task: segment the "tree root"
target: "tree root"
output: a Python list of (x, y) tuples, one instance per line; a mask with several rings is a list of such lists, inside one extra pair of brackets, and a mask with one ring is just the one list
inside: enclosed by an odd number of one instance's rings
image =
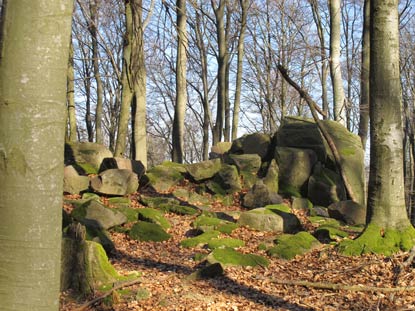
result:
[(113, 287), (113, 288), (104, 294), (89, 301), (85, 303), (78, 308), (73, 311), (84, 311), (88, 309), (88, 308), (96, 303), (112, 294), (114, 291), (127, 287), (134, 285), (141, 282), (141, 280), (140, 279), (136, 279), (136, 280), (125, 282)]
[(415, 291), (415, 286), (397, 287), (387, 288), (389, 287), (378, 287), (362, 285), (349, 285), (332, 283), (320, 282), (313, 282), (301, 280), (282, 280), (272, 279), (271, 282), (281, 285), (298, 286), (303, 286), (309, 288), (324, 289), (336, 291), (338, 290), (342, 290), (356, 292), (370, 292), (391, 293), (409, 291)]

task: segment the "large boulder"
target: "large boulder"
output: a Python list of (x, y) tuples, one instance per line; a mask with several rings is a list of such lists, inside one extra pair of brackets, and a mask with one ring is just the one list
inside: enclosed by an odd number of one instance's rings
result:
[(127, 217), (122, 213), (113, 209), (108, 208), (99, 202), (94, 200), (90, 200), (85, 203), (77, 207), (72, 211), (71, 216), (76, 220), (88, 227), (102, 229), (108, 229), (115, 226), (123, 224), (127, 221)]
[(99, 169), (104, 158), (113, 157), (112, 153), (104, 146), (96, 143), (86, 142), (69, 142), (65, 144), (64, 161), (65, 165), (74, 165), (74, 167), (82, 173), (89, 174), (94, 174), (98, 173)]
[(91, 186), (93, 190), (99, 193), (109, 195), (119, 195), (121, 196), (133, 193), (137, 191), (139, 184), (137, 175), (130, 170), (126, 169), (110, 169), (102, 172), (91, 180)]
[(265, 159), (269, 153), (269, 149), (271, 145), (271, 138), (269, 135), (261, 133), (254, 133), (252, 134), (248, 134), (241, 137), (233, 141), (232, 146), (229, 152), (232, 154), (255, 154), (260, 155), (261, 159)]
[(252, 208), (263, 207), (267, 205), (273, 204), (277, 204), (282, 203), (282, 199), (277, 192), (270, 191), (268, 187), (264, 183), (262, 180), (258, 180), (253, 186), (245, 195), (243, 198), (243, 206), (247, 208)]
[(320, 165), (316, 165), (310, 178), (308, 182), (308, 197), (313, 204), (327, 207), (332, 203), (344, 200), (346, 200), (346, 192), (341, 176), (335, 172), (331, 170)]
[(278, 193), (279, 189), (279, 168), (275, 159), (272, 159), (267, 168), (265, 176), (263, 179), (263, 182), (267, 187), (270, 192), (273, 192)]
[(102, 172), (109, 169), (124, 169), (129, 170), (135, 173), (138, 177), (140, 180), (141, 176), (145, 173), (145, 168), (142, 162), (130, 159), (119, 157), (112, 157), (110, 158), (106, 158), (102, 161), (99, 172)]
[(177, 185), (184, 180), (183, 174), (187, 171), (185, 167), (186, 166), (175, 163), (169, 162), (163, 162), (162, 164), (155, 166), (148, 170), (146, 174), (141, 178), (140, 183), (143, 186), (148, 186), (152, 188), (156, 191), (160, 193), (169, 191), (170, 188)]
[(209, 153), (209, 157), (210, 159), (221, 158), (229, 151), (232, 145), (232, 142), (218, 142), (217, 144), (211, 147), (211, 152)]
[(329, 216), (335, 219), (341, 220), (342, 221), (349, 225), (362, 225), (366, 224), (366, 208), (357, 203), (350, 200), (346, 200), (348, 201), (343, 201), (334, 203), (329, 206), (328, 209)]
[(87, 176), (83, 176), (79, 175), (78, 171), (71, 165), (68, 166), (65, 166), (64, 171), (64, 173), (63, 192), (71, 194), (80, 194), (80, 193), (88, 190), (89, 188), (89, 179)]
[(238, 155), (230, 154), (226, 162), (237, 167), (240, 175), (242, 176), (242, 184), (244, 189), (248, 189), (252, 187), (255, 183), (257, 179), (257, 175), (259, 170), (261, 166), (261, 157), (256, 154), (246, 154)]
[(221, 168), (222, 164), (220, 159), (212, 159), (214, 160), (209, 160), (197, 163), (190, 164), (186, 166), (187, 171), (190, 176), (196, 181), (200, 181), (205, 180), (211, 178), (217, 173), (218, 173)]
[(278, 164), (279, 170), (279, 191), (287, 195), (298, 196), (298, 197), (307, 196), (307, 183), (314, 166), (317, 162), (317, 157), (314, 151), (310, 149), (303, 149), (284, 147), (276, 147), (275, 152), (275, 158)]
[(289, 233), (296, 232), (300, 229), (301, 225), (298, 219), (294, 214), (279, 209), (261, 208), (257, 208), (252, 210), (241, 213), (237, 223), (257, 230), (264, 231), (280, 232)]
[(242, 189), (238, 172), (237, 168), (235, 166), (226, 164), (222, 164), (221, 168), (217, 174), (211, 180), (207, 181), (207, 186), (209, 190), (216, 194), (223, 195), (232, 194), (241, 190)]

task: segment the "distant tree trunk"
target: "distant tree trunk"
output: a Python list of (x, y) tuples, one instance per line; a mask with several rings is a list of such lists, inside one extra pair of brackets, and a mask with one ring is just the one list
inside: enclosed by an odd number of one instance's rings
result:
[(71, 40), (70, 45), (68, 62), (67, 77), (67, 114), (68, 118), (67, 123), (68, 127), (67, 132), (67, 140), (74, 143), (77, 139), (77, 132), (76, 111), (75, 107), (74, 88), (74, 71), (73, 48), (72, 42)]
[(229, 96), (230, 90), (230, 52), (228, 51), (228, 47), (230, 31), (231, 26), (232, 26), (230, 1), (226, 1), (226, 14), (225, 37), (225, 41), (220, 43), (225, 46), (225, 56), (224, 60), (225, 70), (225, 85), (224, 112), (225, 110), (224, 117), (224, 127), (223, 131), (224, 141), (229, 142), (231, 137), (231, 115), (230, 94)]
[(132, 140), (132, 158), (141, 161), (144, 166), (147, 167), (147, 161), (146, 114), (146, 73), (144, 47), (144, 31), (142, 0), (134, 0), (132, 3), (133, 33), (131, 53), (131, 73), (133, 85), (133, 91), (134, 95), (132, 103), (132, 130), (133, 134)]
[(237, 69), (236, 84), (234, 106), (233, 112), (232, 127), (232, 135), (231, 139), (234, 140), (237, 138), (237, 134), (239, 123), (239, 118), (241, 97), (242, 81), (243, 68), (244, 48), (244, 42), (247, 20), (247, 15), (249, 0), (239, 0), (241, 8), (241, 26), (238, 40), (237, 65)]
[(217, 108), (216, 119), (215, 123), (213, 127), (212, 143), (215, 145), (222, 140), (222, 132), (224, 125), (225, 110), (226, 92), (226, 76), (227, 52), (227, 47), (225, 31), (224, 18), (226, 4), (226, 0), (219, 0), (220, 2), (216, 7), (215, 5), (216, 1), (211, 0), (212, 6), (214, 10), (216, 19), (216, 27), (218, 46), (219, 51), (218, 52), (217, 63), (218, 61), (218, 72), (217, 76), (218, 80), (217, 103)]
[(124, 36), (123, 59), (121, 78), (122, 92), (117, 135), (114, 156), (125, 156), (126, 142), (128, 131), (128, 126), (130, 114), (131, 104), (133, 96), (131, 76), (131, 46), (133, 38), (133, 21), (131, 5), (130, 1), (126, 0), (125, 3), (125, 20), (126, 28)]
[(333, 92), (333, 99), (334, 119), (342, 124), (346, 126), (347, 122), (346, 115), (345, 94), (344, 93), (340, 59), (341, 50), (340, 45), (340, 39), (341, 11), (340, 0), (329, 0), (330, 14), (330, 62), (331, 76)]
[(103, 118), (103, 89), (99, 67), (99, 56), (97, 28), (98, 26), (98, 17), (97, 12), (98, 0), (93, 0), (89, 2), (90, 6), (90, 19), (88, 27), (91, 35), (92, 43), (92, 62), (94, 74), (94, 78), (96, 83), (96, 99), (95, 122), (95, 132), (96, 142), (102, 144), (103, 142), (102, 120)]
[(176, 3), (177, 25), (177, 47), (176, 70), (176, 99), (173, 125), (172, 146), (172, 159), (174, 162), (183, 163), (184, 145), (184, 132), (185, 112), (187, 101), (186, 75), (187, 69), (187, 57), (186, 55), (188, 43), (186, 25), (186, 0), (177, 0)]
[(71, 29), (72, 1), (64, 0), (19, 0), (3, 0), (0, 36), (0, 220), (0, 298), (2, 310), (59, 310), (59, 302), (63, 169), (63, 160), (65, 129), (66, 83), (69, 52), (69, 42)]
[(359, 132), (358, 134), (362, 141), (363, 149), (365, 149), (368, 136), (369, 120), (369, 79), (370, 57), (370, 0), (365, 0), (364, 5), (364, 24), (363, 31), (362, 50), (361, 73), (360, 96), (360, 100), (359, 113), (360, 117), (359, 122)]

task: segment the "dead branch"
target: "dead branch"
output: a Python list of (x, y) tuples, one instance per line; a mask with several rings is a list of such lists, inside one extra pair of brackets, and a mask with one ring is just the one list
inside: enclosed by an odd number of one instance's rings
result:
[(113, 288), (104, 294), (89, 301), (80, 306), (79, 308), (75, 309), (75, 311), (84, 311), (88, 309), (88, 308), (106, 297), (107, 297), (113, 293), (114, 291), (127, 287), (134, 285), (141, 282), (141, 280), (140, 279), (136, 279), (136, 280), (125, 282), (113, 287)]
[(351, 200), (359, 203), (354, 193), (346, 175), (341, 164), (341, 158), (336, 146), (331, 136), (319, 118), (317, 114), (317, 110), (318, 106), (313, 100), (309, 94), (303, 89), (294, 81), (289, 76), (286, 68), (279, 64), (277, 65), (278, 69), (284, 78), (290, 85), (296, 89), (301, 97), (305, 99), (309, 107), (314, 120), (316, 123), (324, 138), (328, 144), (333, 154), (337, 168), (341, 176), (347, 192)]
[(272, 279), (271, 282), (281, 285), (298, 286), (303, 286), (309, 288), (324, 289), (336, 291), (341, 290), (357, 292), (372, 292), (389, 293), (409, 291), (415, 291), (415, 286), (399, 287), (391, 287), (393, 288), (385, 287), (378, 287), (362, 285), (349, 285), (332, 283), (320, 282), (313, 282), (301, 280), (294, 281), (288, 280), (282, 280)]

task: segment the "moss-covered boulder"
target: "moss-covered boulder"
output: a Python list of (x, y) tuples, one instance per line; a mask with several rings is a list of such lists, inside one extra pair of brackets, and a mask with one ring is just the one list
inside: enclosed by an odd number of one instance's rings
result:
[(168, 220), (164, 217), (163, 213), (158, 210), (151, 208), (142, 208), (137, 210), (138, 218), (138, 220), (145, 221), (158, 224), (159, 225), (165, 230), (171, 227), (171, 226)]
[(349, 233), (343, 230), (338, 227), (329, 225), (323, 225), (319, 227), (314, 231), (314, 236), (320, 241), (324, 243), (327, 243), (333, 241), (338, 241), (349, 236)]
[(282, 211), (276, 208), (275, 209), (269, 208), (257, 208), (252, 210), (241, 213), (237, 223), (241, 225), (250, 227), (250, 228), (262, 231), (283, 232), (297, 232), (301, 227), (300, 223), (297, 217), (293, 214), (289, 212)]
[(242, 189), (238, 172), (237, 168), (235, 166), (226, 164), (222, 164), (221, 168), (215, 176), (211, 180), (207, 181), (206, 185), (212, 193), (223, 195), (232, 194), (241, 190)]
[(204, 267), (201, 268), (191, 274), (186, 278), (189, 280), (197, 280), (213, 278), (219, 276), (223, 275), (224, 271), (222, 265), (219, 263), (215, 263), (213, 264), (209, 264)]
[(102, 172), (97, 176), (91, 179), (91, 188), (96, 192), (107, 195), (117, 195), (121, 196), (130, 194), (136, 192), (139, 186), (138, 177), (136, 174), (129, 170), (123, 169), (110, 169)]
[(255, 154), (260, 155), (261, 159), (265, 159), (269, 153), (269, 149), (271, 145), (271, 138), (269, 135), (261, 133), (254, 133), (252, 134), (247, 134), (237, 139), (232, 142), (232, 146), (229, 153), (234, 154)]
[(207, 261), (211, 264), (219, 263), (224, 266), (251, 266), (255, 267), (257, 266), (266, 267), (269, 265), (269, 261), (264, 257), (258, 255), (252, 254), (244, 254), (232, 248), (226, 247), (224, 248), (217, 248), (212, 251), (207, 257)]
[(220, 159), (212, 159), (214, 160), (209, 160), (197, 163), (190, 164), (186, 165), (186, 169), (188, 173), (192, 178), (192, 179), (196, 181), (200, 181), (212, 178), (216, 173), (218, 173), (221, 168), (222, 164)]
[(89, 188), (89, 179), (87, 176), (83, 176), (79, 175), (78, 171), (75, 169), (73, 165), (68, 165), (70, 166), (65, 166), (64, 171), (63, 193), (76, 194), (80, 194), (80, 193), (88, 190)]
[(252, 208), (263, 207), (270, 204), (277, 204), (282, 203), (283, 199), (278, 193), (270, 191), (268, 187), (264, 183), (262, 180), (257, 180), (251, 189), (245, 194), (243, 198), (242, 205), (247, 208)]
[(256, 154), (244, 154), (240, 155), (230, 154), (225, 161), (229, 164), (234, 165), (237, 167), (239, 174), (242, 178), (242, 188), (247, 189), (251, 188), (255, 183), (257, 179), (258, 172), (261, 167), (261, 157)]
[(140, 203), (148, 207), (155, 208), (157, 208), (162, 205), (167, 204), (180, 204), (180, 201), (177, 199), (172, 197), (162, 196), (155, 196), (155, 197), (144, 195), (140, 195), (139, 200)]
[(139, 221), (133, 225), (128, 234), (129, 234), (130, 238), (135, 240), (142, 241), (150, 241), (159, 242), (168, 240), (172, 237), (158, 224), (144, 221)]
[(337, 202), (332, 204), (328, 207), (328, 212), (331, 217), (342, 221), (350, 225), (362, 225), (366, 224), (366, 208), (355, 202), (350, 200), (346, 201)]
[(221, 233), (218, 231), (208, 231), (206, 232), (201, 234), (195, 237), (188, 238), (180, 242), (180, 245), (184, 247), (194, 247), (203, 246), (205, 245), (211, 240), (218, 237)]
[(317, 157), (314, 151), (310, 149), (303, 149), (283, 147), (277, 147), (275, 150), (275, 158), (278, 164), (279, 170), (279, 191), (287, 195), (303, 197), (307, 197), (307, 183), (313, 168), (317, 161)]
[(221, 158), (231, 149), (232, 143), (233, 142), (218, 142), (217, 144), (212, 146), (211, 148), (211, 152), (209, 153), (209, 157), (210, 159)]
[(311, 213), (312, 209), (313, 209), (313, 205), (310, 201), (309, 199), (305, 198), (292, 197), (292, 206), (293, 210), (300, 210), (305, 211)]
[(265, 177), (262, 179), (264, 184), (268, 189), (271, 193), (278, 193), (279, 191), (279, 168), (275, 159), (272, 159), (269, 163), (266, 172)]
[(212, 231), (216, 230), (220, 232), (229, 234), (238, 227), (238, 224), (221, 219), (215, 217), (211, 217), (204, 215), (202, 215), (193, 221), (192, 225), (194, 228), (199, 230), (203, 232)]
[(213, 239), (208, 242), (207, 245), (209, 249), (223, 248), (227, 247), (232, 248), (237, 248), (245, 246), (245, 242), (239, 239), (229, 238), (216, 238), (218, 239)]
[(64, 161), (65, 165), (73, 165), (76, 169), (85, 174), (94, 174), (98, 173), (101, 164), (104, 158), (113, 157), (112, 153), (104, 146), (99, 144), (88, 142), (69, 142), (65, 144), (65, 152)]
[(307, 232), (299, 232), (295, 235), (285, 234), (280, 236), (275, 239), (274, 242), (276, 245), (268, 250), (267, 252), (270, 256), (288, 260), (293, 259), (296, 255), (300, 255), (305, 253), (320, 245), (320, 242), (313, 236)]
[(86, 227), (86, 240), (95, 242), (101, 244), (107, 253), (111, 253), (115, 250), (115, 246), (108, 231), (103, 229), (92, 227)]
[(88, 227), (96, 228), (101, 229), (108, 229), (115, 226), (120, 225), (127, 222), (127, 217), (122, 213), (116, 210), (109, 208), (97, 201), (93, 200), (90, 200), (77, 207), (72, 211), (71, 216), (76, 220)]
[(335, 172), (331, 170), (320, 165), (316, 165), (314, 168), (313, 173), (310, 177), (308, 183), (308, 197), (313, 204), (322, 206), (326, 206), (326, 207), (335, 202), (346, 200), (346, 192), (341, 176)]
[(170, 162), (165, 162), (161, 164), (156, 166), (149, 169), (145, 175), (141, 178), (140, 183), (144, 186), (148, 186), (152, 188), (156, 191), (161, 193), (166, 192), (172, 187), (177, 185), (184, 180), (183, 171), (185, 171), (184, 165), (177, 164), (173, 164)]
[(179, 204), (165, 203), (167, 204), (162, 204), (158, 206), (158, 210), (159, 209), (165, 212), (168, 212), (180, 215), (194, 215), (199, 213), (200, 211), (199, 209), (193, 206), (183, 205)]
[(184, 201), (192, 205), (199, 206), (197, 207), (205, 208), (209, 207), (209, 206), (211, 202), (209, 198), (198, 193), (190, 189), (184, 188), (176, 188), (172, 193), (173, 196), (182, 201)]
[(141, 176), (145, 173), (145, 168), (141, 161), (136, 161), (136, 160), (118, 157), (110, 157), (112, 158), (107, 158), (103, 159), (103, 160), (100, 167), (99, 172), (102, 172), (109, 169), (125, 169), (131, 171), (137, 175), (140, 180)]

